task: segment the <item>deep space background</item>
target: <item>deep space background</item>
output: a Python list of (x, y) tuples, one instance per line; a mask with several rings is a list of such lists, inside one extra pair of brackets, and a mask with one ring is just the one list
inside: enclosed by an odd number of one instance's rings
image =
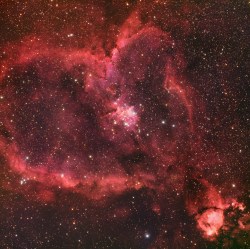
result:
[(0, 0), (0, 248), (19, 249), (47, 248), (52, 249), (104, 249), (182, 249), (250, 248), (249, 177), (249, 142), (250, 2), (242, 0), (229, 1), (177, 0), (119, 0), (32, 0), (26, 1)]

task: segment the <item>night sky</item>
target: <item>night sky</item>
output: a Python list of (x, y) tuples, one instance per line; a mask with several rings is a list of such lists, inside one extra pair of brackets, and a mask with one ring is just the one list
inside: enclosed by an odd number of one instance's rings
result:
[(250, 36), (250, 1), (230, 0), (137, 0), (49, 0), (0, 0), (0, 249), (181, 249), (191, 249), (250, 248), (250, 171), (249, 130)]

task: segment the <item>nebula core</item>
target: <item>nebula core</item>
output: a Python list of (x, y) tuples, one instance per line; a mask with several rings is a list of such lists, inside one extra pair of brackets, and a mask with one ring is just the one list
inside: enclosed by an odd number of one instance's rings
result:
[(250, 248), (249, 179), (249, 23), (249, 1), (118, 1), (114, 0), (84, 1), (39, 1), (0, 1), (1, 12), (0, 65), (0, 197), (1, 205), (0, 222), (1, 248), (59, 248), (168, 249), (193, 248)]

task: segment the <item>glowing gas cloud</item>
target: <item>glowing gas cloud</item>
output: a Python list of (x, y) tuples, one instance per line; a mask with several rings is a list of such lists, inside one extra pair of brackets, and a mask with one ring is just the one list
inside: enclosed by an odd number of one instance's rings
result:
[[(31, 248), (207, 248), (223, 248), (237, 248), (247, 248), (249, 230), (246, 194), (247, 184), (242, 182), (247, 171), (245, 154), (247, 145), (242, 135), (246, 130), (243, 118), (236, 116), (242, 105), (241, 98), (244, 94), (244, 89), (237, 92), (237, 81), (228, 74), (233, 59), (237, 60), (237, 55), (231, 54), (226, 46), (211, 42), (211, 32), (217, 40), (222, 36), (227, 38), (230, 34), (217, 32), (213, 19), (218, 10), (208, 3), (194, 4), (192, 0), (177, 4), (172, 1), (152, 1), (152, 10), (143, 1), (122, 3), (99, 1), (61, 3), (53, 0), (48, 5), (41, 1), (36, 8), (32, 3), (23, 3), (18, 19), (22, 28), (26, 21), (25, 16), (34, 8), (33, 24), (28, 25), (29, 31), (21, 32), (20, 36), (1, 43), (0, 106), (0, 116), (1, 190), (5, 196), (19, 195), (20, 200), (3, 201), (3, 205), (14, 210), (19, 205), (38, 210), (47, 223), (47, 229), (32, 231), (31, 227), (25, 225), (27, 231), (38, 239), (53, 229), (44, 207), (51, 207), (55, 214), (54, 221), (59, 224), (56, 235), (38, 245), (39, 239), (30, 241), (5, 238), (3, 244), (9, 246), (10, 241)], [(3, 16), (12, 11), (11, 21), (17, 20), (14, 13), (15, 5), (5, 3)], [(206, 23), (202, 14), (206, 6), (211, 23)], [(194, 12), (202, 15), (197, 22)], [(65, 230), (68, 238), (62, 243)], [(119, 227), (117, 231), (112, 230), (113, 225)], [(0, 224), (5, 222), (0, 216)], [(22, 222), (15, 225), (22, 227)]]

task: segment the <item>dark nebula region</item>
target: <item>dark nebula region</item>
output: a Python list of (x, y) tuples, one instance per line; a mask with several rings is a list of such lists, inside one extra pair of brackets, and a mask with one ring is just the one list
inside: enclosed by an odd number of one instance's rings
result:
[(45, 0), (17, 1), (1, 0), (0, 5), (0, 149), (0, 248), (7, 249), (31, 248), (100, 249), (104, 248), (125, 249), (250, 248), (249, 179), (249, 92), (249, 1), (175, 1), (169, 0), (135, 1), (101, 0), (69, 1)]

